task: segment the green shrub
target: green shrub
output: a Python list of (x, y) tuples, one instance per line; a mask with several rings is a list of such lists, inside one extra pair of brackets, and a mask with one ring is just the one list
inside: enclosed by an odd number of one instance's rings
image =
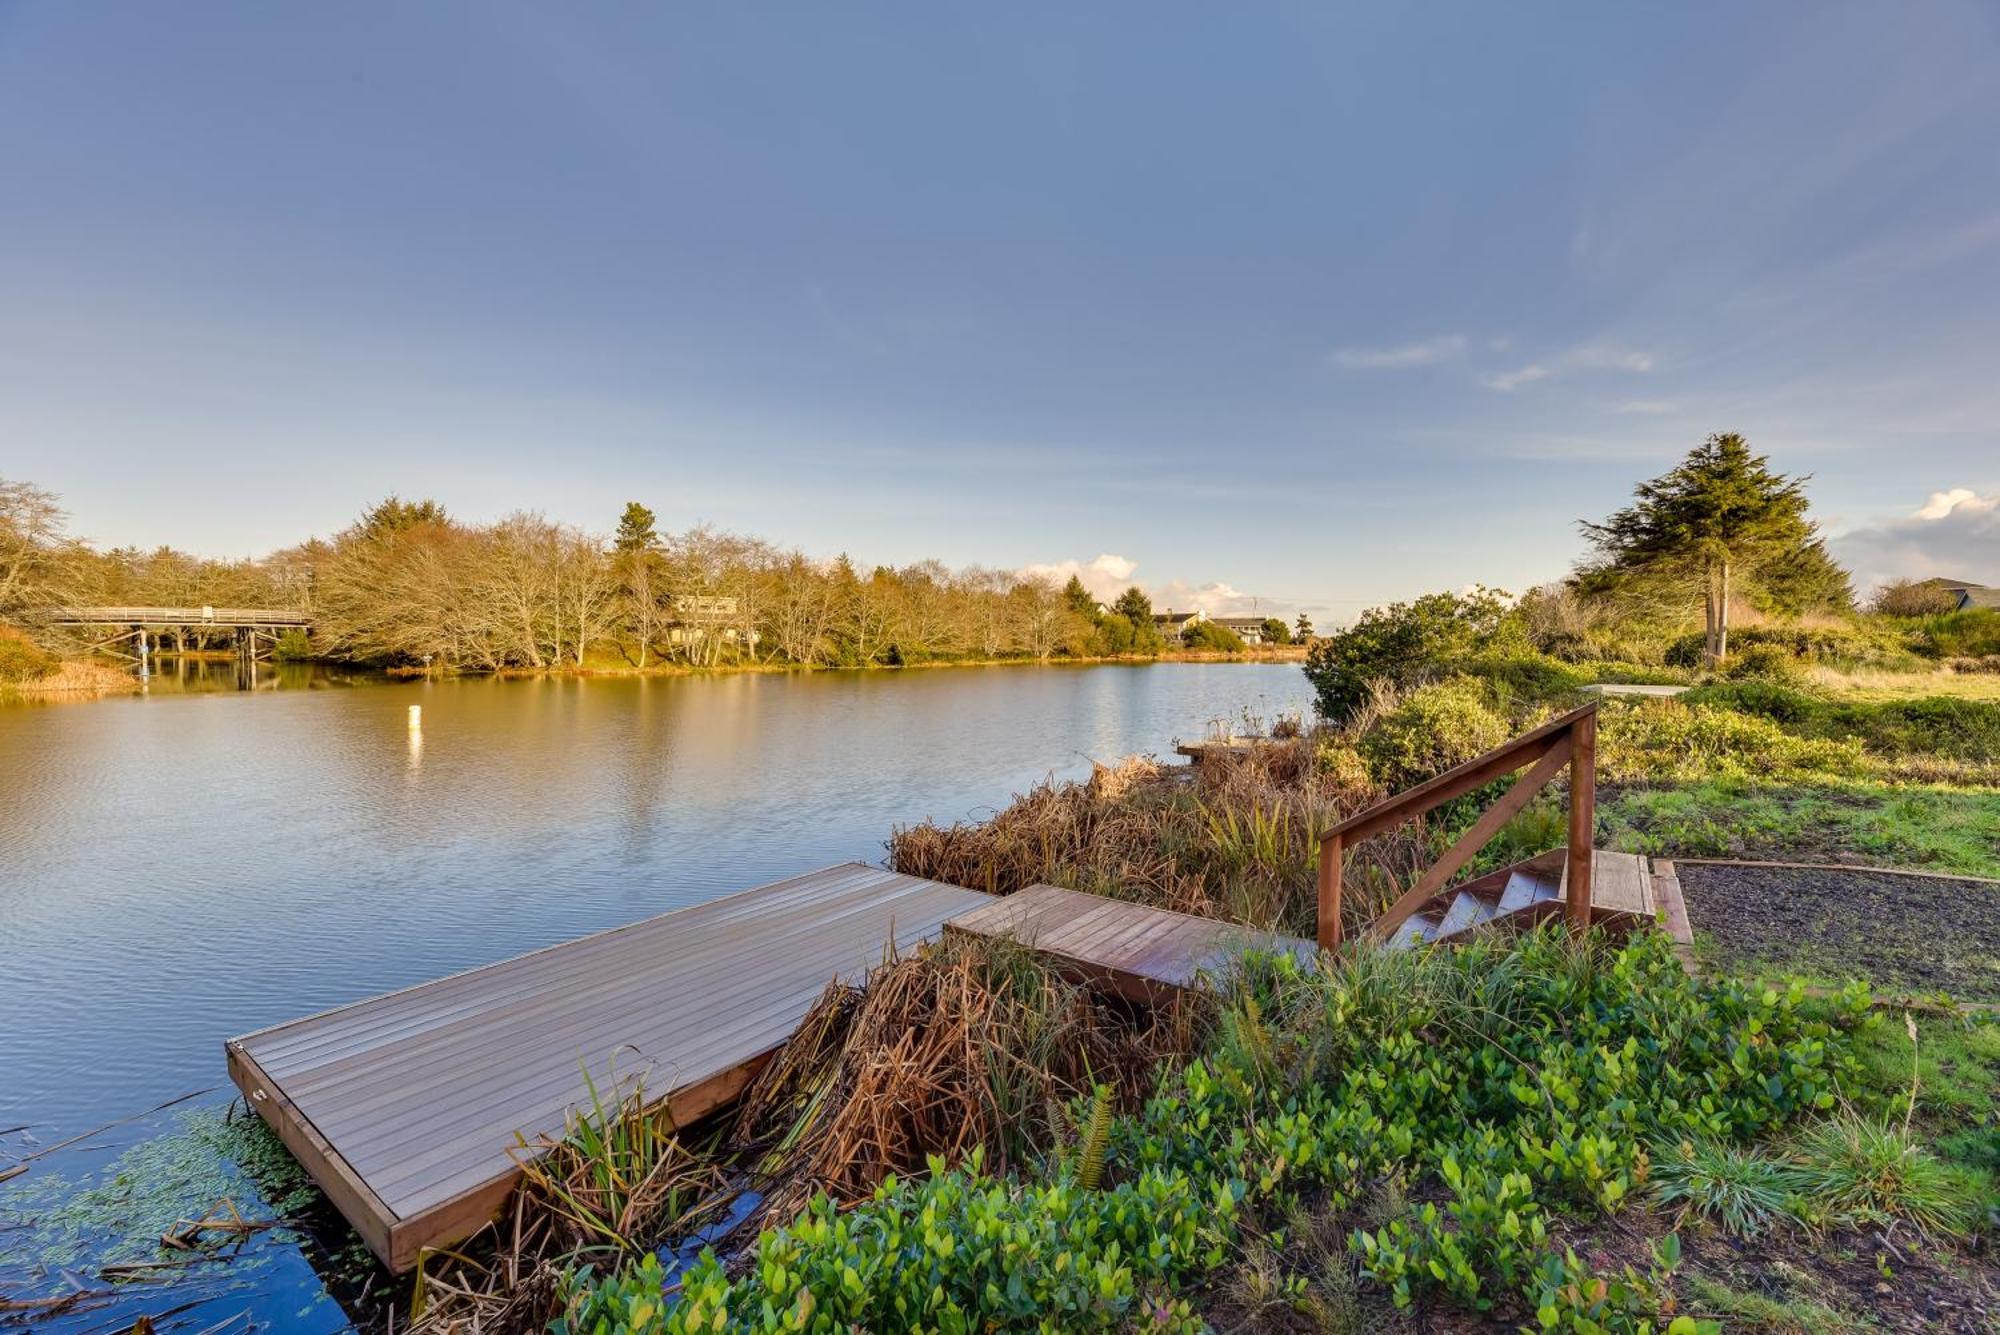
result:
[(1225, 1182), (1203, 1191), (1183, 1173), (1150, 1170), (1110, 1190), (1090, 1191), (1065, 1178), (1031, 1185), (997, 1180), (983, 1173), (977, 1152), (965, 1168), (950, 1171), (935, 1158), (924, 1182), (886, 1181), (871, 1200), (844, 1213), (822, 1196), (791, 1226), (762, 1233), (744, 1274), (733, 1279), (710, 1250), (688, 1271), (672, 1306), (663, 1295), (663, 1274), (653, 1257), (605, 1281), (576, 1277), (557, 1335), (930, 1329), (969, 1332), (999, 1327), (1056, 1330), (1201, 1330), (1186, 1303), (1171, 1296), (1175, 1286), (1203, 1274), (1220, 1260), (1219, 1236), (1235, 1219), (1236, 1199)]
[(278, 661), (306, 661), (314, 656), (310, 637), (302, 630), (294, 628), (286, 630), (278, 636), (273, 648), (273, 657)]
[(1182, 639), (1183, 648), (1235, 653), (1244, 651), (1247, 647), (1241, 637), (1228, 628), (1209, 621), (1201, 621), (1187, 628)]
[(1574, 702), (1582, 688), (1598, 678), (1588, 670), (1540, 652), (1477, 655), (1459, 665), (1462, 672), (1485, 681), (1501, 706), (1568, 705)]
[(0, 683), (16, 684), (34, 680), (54, 672), (60, 665), (59, 659), (41, 648), (23, 634), (8, 627), (0, 627)]
[(1617, 783), (1699, 779), (1727, 775), (1747, 775), (1768, 778), (1863, 775), (1870, 766), (1860, 742), (1794, 736), (1773, 720), (1713, 704), (1672, 699), (1601, 711), (1598, 756), (1600, 777)]
[(1376, 783), (1397, 791), (1420, 783), (1503, 743), (1511, 733), (1511, 724), (1488, 704), (1485, 688), (1474, 678), (1458, 678), (1416, 690), (1380, 719), (1358, 740), (1357, 747)]
[(1367, 610), (1351, 628), (1312, 642), (1304, 669), (1315, 688), (1322, 716), (1337, 722), (1345, 721), (1368, 698), (1373, 683), (1381, 680), (1401, 687), (1451, 667), (1470, 655), (1510, 647), (1526, 647), (1520, 617), (1508, 610), (1504, 594), (1477, 588), (1469, 594), (1436, 593), (1405, 602)]
[(1786, 649), (1772, 644), (1762, 643), (1752, 645), (1738, 653), (1732, 654), (1723, 666), (1723, 676), (1732, 681), (1750, 680), (1792, 684), (1804, 678), (1802, 660)]
[(1930, 619), (1924, 622), (1916, 637), (1916, 649), (1930, 658), (1981, 657), (2000, 654), (2000, 609), (1971, 608)]

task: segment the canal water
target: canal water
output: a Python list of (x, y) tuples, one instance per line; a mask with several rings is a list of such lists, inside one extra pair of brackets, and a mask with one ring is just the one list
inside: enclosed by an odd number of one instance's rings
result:
[[(1311, 696), (1297, 665), (1215, 663), (589, 680), (462, 680), (392, 683), (292, 669), (251, 691), (205, 690), (210, 678), (160, 679), (146, 697), (0, 708), (0, 1174), (19, 1161), (29, 1169), (0, 1184), (0, 1299), (82, 1295), (42, 1328), (122, 1330), (137, 1312), (177, 1311), (161, 1328), (198, 1330), (238, 1315), (267, 1329), (341, 1329), (348, 1315), (321, 1283), (369, 1282), (338, 1228), (257, 1234), (239, 1263), (104, 1273), (105, 1262), (157, 1260), (157, 1234), (226, 1200), (246, 1214), (313, 1214), (262, 1136), (225, 1118), (224, 1037), (841, 860), (879, 861), (896, 824), (980, 819), (1034, 782), (1204, 735), (1215, 726), (1302, 712)], [(134, 1121), (47, 1153), (65, 1139), (129, 1115)]]

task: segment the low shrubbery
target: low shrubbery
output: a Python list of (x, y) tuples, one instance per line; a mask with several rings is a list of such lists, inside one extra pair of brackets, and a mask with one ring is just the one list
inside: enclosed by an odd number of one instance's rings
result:
[[(934, 1161), (926, 1179), (885, 1181), (871, 1199), (845, 1213), (819, 1200), (794, 1223), (765, 1232), (739, 1268), (706, 1254), (669, 1297), (667, 1275), (651, 1260), (608, 1280), (574, 1275), (560, 1331), (601, 1332), (899, 1329), (1199, 1329), (1205, 1305), (1227, 1290), (1211, 1279), (1247, 1246), (1276, 1271), (1263, 1284), (1304, 1308), (1323, 1279), (1280, 1243), (1302, 1220), (1327, 1220), (1381, 1302), (1441, 1302), (1554, 1331), (1697, 1330), (1676, 1308), (1677, 1241), (1661, 1238), (1646, 1264), (1596, 1272), (1555, 1237), (1650, 1192), (1683, 1204), (1715, 1197), (1681, 1166), (1695, 1146), (1726, 1146), (1752, 1169), (1733, 1174), (1741, 1221), (1767, 1224), (1798, 1201), (1819, 1222), (1897, 1217), (1936, 1233), (1960, 1227), (1964, 1197), (1920, 1150), (1846, 1153), (1851, 1120), (1839, 1114), (1800, 1133), (1797, 1144), (1836, 1146), (1815, 1163), (1856, 1165), (1815, 1179), (1808, 1163), (1769, 1201), (1748, 1148), (1801, 1118), (1825, 1117), (1853, 1064), (1851, 1032), (1865, 1020), (1865, 994), (1854, 990), (1831, 1002), (1686, 976), (1660, 936), (1578, 944), (1549, 929), (1518, 944), (1325, 959), (1315, 972), (1288, 958), (1255, 961), (1231, 983), (1203, 1056), (1169, 1076), (1141, 1111), (1110, 1123), (1103, 1183), (1091, 1181), (1092, 1153), (1059, 1146), (1031, 1178), (992, 1176), (975, 1155), (961, 1167)], [(1883, 1163), (1923, 1191), (1884, 1188)]]
[(54, 672), (60, 664), (60, 659), (41, 648), (23, 634), (9, 627), (0, 626), (0, 685), (16, 685), (44, 677)]

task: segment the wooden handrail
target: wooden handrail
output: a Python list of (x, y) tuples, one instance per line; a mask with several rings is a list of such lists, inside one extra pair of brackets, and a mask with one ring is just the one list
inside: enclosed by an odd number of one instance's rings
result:
[(1429, 900), (1566, 766), (1571, 770), (1566, 918), (1575, 927), (1586, 927), (1590, 921), (1594, 793), (1596, 703), (1558, 717), (1416, 787), (1381, 801), (1339, 822), (1321, 836), (1318, 873), (1317, 936), (1321, 948), (1332, 949), (1341, 942), (1342, 859), (1348, 846), (1397, 826), (1526, 766), (1526, 773), (1368, 929), (1371, 937), (1384, 938)]

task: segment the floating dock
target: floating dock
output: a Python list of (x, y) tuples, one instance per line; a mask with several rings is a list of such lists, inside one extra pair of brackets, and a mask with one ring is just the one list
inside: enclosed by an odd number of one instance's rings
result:
[(687, 1123), (736, 1098), (836, 976), (855, 982), (894, 945), (905, 950), (935, 936), (946, 922), (993, 902), (986, 894), (855, 863), (828, 868), (259, 1031), (225, 1043), (230, 1077), (391, 1271), (409, 1270), (423, 1248), (446, 1246), (474, 1232), (499, 1210), (521, 1174), (511, 1152), (519, 1136), (561, 1135), (571, 1108), (588, 1102), (585, 1071), (606, 1094), (642, 1082), (649, 1100), (665, 1100), (677, 1121)]

